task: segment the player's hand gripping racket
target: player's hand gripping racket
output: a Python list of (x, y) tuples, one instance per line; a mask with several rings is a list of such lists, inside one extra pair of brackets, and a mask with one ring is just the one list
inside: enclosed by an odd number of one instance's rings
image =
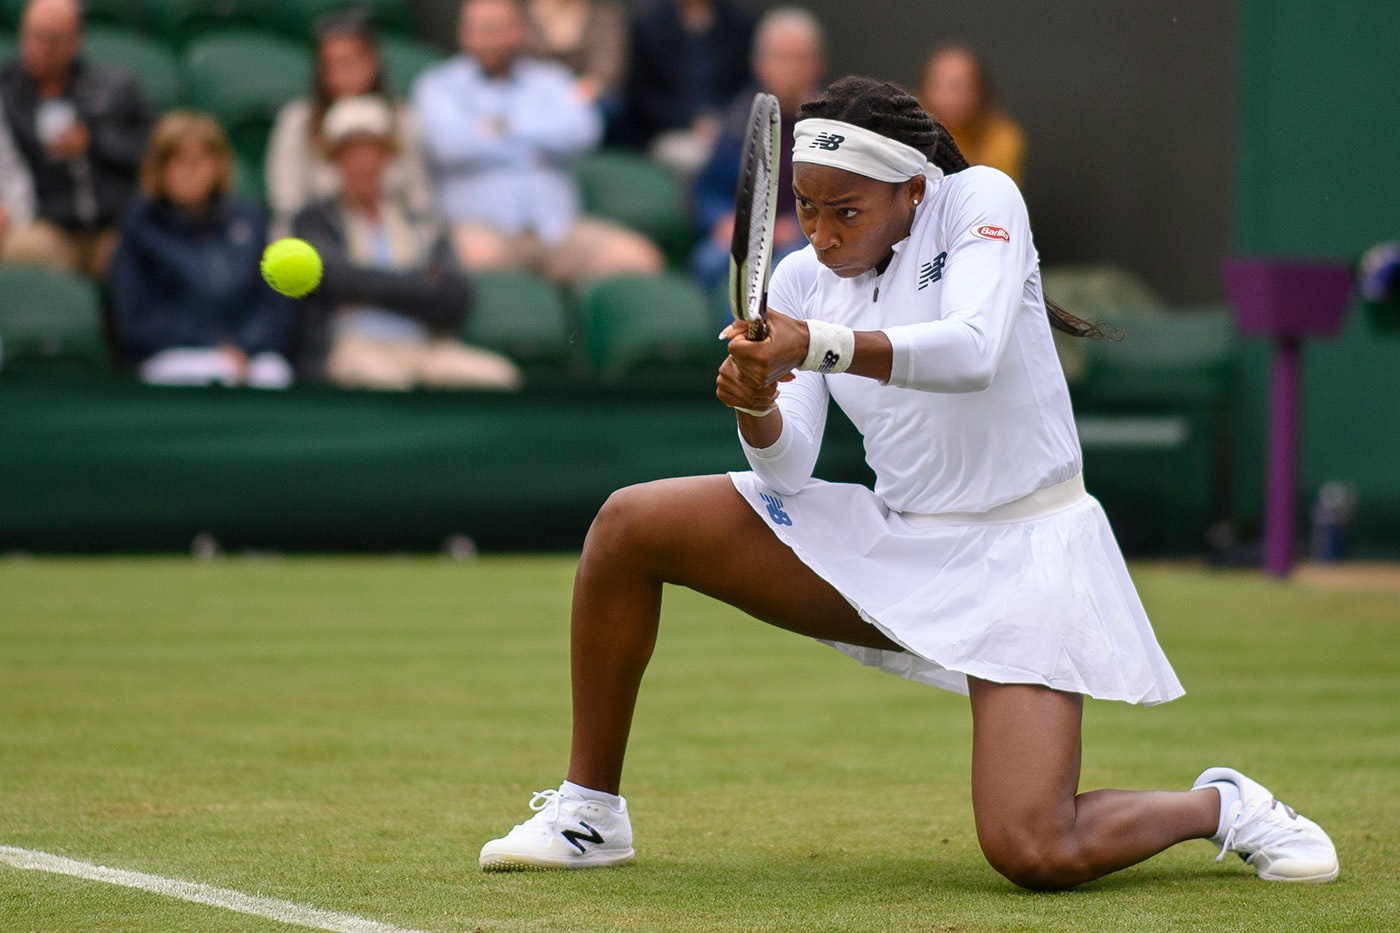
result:
[(758, 93), (754, 98), (741, 150), (740, 171), (735, 197), (735, 220), (730, 252), (729, 299), (734, 319), (747, 323), (749, 340), (758, 341), (767, 337), (766, 304), (774, 243), (780, 148), (779, 102), (772, 94)]

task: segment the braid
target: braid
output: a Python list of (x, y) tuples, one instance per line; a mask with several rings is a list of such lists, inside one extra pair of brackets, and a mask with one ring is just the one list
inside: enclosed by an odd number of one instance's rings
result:
[[(970, 167), (949, 131), (923, 109), (915, 98), (899, 85), (869, 77), (849, 76), (832, 83), (821, 97), (803, 104), (798, 112), (797, 119), (816, 118), (833, 119), (859, 126), (919, 150), (947, 176)], [(1079, 318), (1046, 297), (1047, 318), (1053, 327), (1073, 336), (1098, 338), (1112, 335), (1097, 323)]]

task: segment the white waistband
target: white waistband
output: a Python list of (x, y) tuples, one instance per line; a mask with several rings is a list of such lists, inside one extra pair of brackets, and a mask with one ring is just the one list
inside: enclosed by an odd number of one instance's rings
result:
[(902, 518), (911, 525), (922, 526), (955, 524), (987, 524), (1022, 521), (1045, 516), (1062, 510), (1074, 504), (1087, 496), (1081, 473), (1070, 479), (1055, 485), (1037, 490), (1026, 496), (1003, 504), (983, 512), (955, 512), (931, 514), (911, 513), (899, 513)]

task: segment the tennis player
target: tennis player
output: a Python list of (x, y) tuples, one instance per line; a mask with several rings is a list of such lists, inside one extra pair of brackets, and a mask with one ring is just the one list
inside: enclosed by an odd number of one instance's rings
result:
[[(741, 324), (725, 329), (729, 353), (718, 374), (717, 396), (737, 411), (739, 436), (753, 472), (669, 480), (623, 489), (610, 498), (590, 529), (577, 573), (572, 614), (573, 741), (567, 781), (531, 800), (537, 815), (482, 848), (485, 869), (576, 868), (621, 864), (634, 857), (626, 802), (617, 794), (635, 699), (657, 635), (662, 583), (680, 584), (725, 601), (764, 621), (829, 643), (860, 661), (913, 680), (969, 694), (973, 720), (972, 795), (978, 839), (989, 863), (1012, 882), (1031, 889), (1070, 888), (1140, 861), (1184, 840), (1204, 838), (1245, 858), (1264, 880), (1322, 882), (1338, 876), (1336, 851), (1325, 832), (1236, 770), (1210, 767), (1185, 792), (1079, 791), (1081, 718), (1084, 696), (1151, 705), (1184, 693), (1153, 634), (1101, 507), (1084, 489), (1079, 445), (1050, 327), (1084, 335), (1094, 327), (1045, 302), (1025, 206), (1015, 184), (997, 169), (968, 166), (947, 131), (898, 86), (863, 78), (845, 78), (800, 110), (793, 153), (797, 213), (811, 245), (782, 261), (772, 278), (768, 338), (750, 343)], [(863, 433), (875, 490), (811, 479), (831, 397)]]

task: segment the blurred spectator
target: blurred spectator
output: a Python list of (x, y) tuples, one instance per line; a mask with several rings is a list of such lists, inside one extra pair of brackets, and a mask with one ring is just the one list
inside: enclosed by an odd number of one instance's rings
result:
[(441, 224), (412, 215), (387, 187), (388, 170), (397, 152), (393, 110), (377, 95), (340, 99), (327, 111), (321, 135), (340, 178), (338, 196), (309, 204), (295, 218), (294, 231), (318, 249), (326, 266), (321, 287), (304, 301), (300, 360), (304, 374), (323, 376), (341, 386), (405, 390), (415, 385), (517, 389), (522, 379), (516, 367), (503, 356), (456, 342), (452, 337), (467, 315), (472, 295), (470, 282), (458, 266)]
[(522, 55), (530, 34), (522, 7), (513, 0), (465, 0), (461, 11), (460, 40), (464, 53), (423, 73), (414, 85), (414, 105), (436, 187), (439, 212), (453, 225), (453, 239), (461, 260), (470, 269), (531, 268), (566, 286), (604, 275), (659, 272), (663, 263), (659, 249), (642, 235), (596, 218), (581, 216), (579, 192), (571, 170), (576, 159), (597, 145), (602, 130), (599, 113), (576, 95), (571, 74), (563, 66)]
[(528, 0), (528, 11), (534, 34), (527, 53), (539, 59), (556, 61), (568, 68), (576, 77), (574, 88), (581, 98), (599, 105), (605, 114), (620, 109), (622, 83), (628, 69), (627, 25), (624, 10), (617, 3), (588, 0)]
[(397, 154), (386, 170), (385, 185), (391, 196), (403, 199), (410, 210), (422, 214), (433, 209), (429, 181), (412, 112), (407, 106), (393, 101), (387, 86), (376, 33), (365, 13), (353, 10), (329, 14), (318, 23), (316, 31), (316, 63), (310, 97), (291, 101), (280, 110), (269, 140), (265, 170), (268, 199), (273, 215), (273, 236), (285, 236), (294, 216), (309, 201), (327, 198), (337, 194), (339, 177), (326, 152), (321, 130), (326, 110), (338, 99), (375, 93), (392, 104)]
[(4, 120), (0, 118), (0, 244), (4, 243), (8, 231), (15, 227), (24, 227), (32, 223), (34, 212), (34, 190), (32, 176)]
[(140, 173), (144, 196), (135, 199), (122, 219), (120, 243), (112, 264), (111, 294), (118, 340), (146, 383), (181, 385), (217, 384), (280, 388), (291, 383), (292, 371), (285, 357), (292, 318), (291, 301), (273, 292), (260, 276), (259, 263), (265, 244), (266, 214), (260, 206), (231, 196), (234, 156), (223, 130), (209, 115), (187, 111), (171, 111), (158, 122)]
[(0, 65), (0, 98), (4, 119), (33, 185), (33, 221), (12, 225), (0, 248), (0, 261), (41, 264), (81, 272), (98, 279), (105, 277), (116, 238), (116, 225), (134, 188), (152, 117), (133, 77), (121, 69), (90, 63), (79, 57), (83, 32), (77, 0), (32, 0), (24, 11), (19, 34), (19, 59)]
[[(809, 12), (796, 6), (772, 9), (762, 17), (755, 32), (753, 66), (757, 86), (750, 90), (770, 93), (778, 98), (781, 115), (781, 157), (777, 201), (778, 206), (774, 261), (806, 245), (807, 241), (796, 218), (792, 181), (791, 154), (796, 113), (801, 103), (821, 95), (824, 69), (824, 37), (819, 21)], [(741, 94), (731, 106), (721, 135), (694, 188), (693, 210), (701, 240), (692, 256), (692, 270), (698, 282), (708, 290), (727, 276), (734, 217), (734, 193), (739, 173), (743, 139), (752, 102), (752, 93)]]
[(936, 48), (927, 60), (921, 86), (920, 103), (950, 131), (963, 154), (971, 164), (992, 166), (1008, 174), (1019, 186), (1023, 180), (1025, 142), (1021, 129), (996, 106), (991, 79), (982, 60), (972, 49), (960, 44), (948, 44)]
[(630, 29), (631, 62), (623, 121), (619, 131), (619, 143), (647, 150), (653, 158), (676, 171), (684, 182), (692, 178), (704, 163), (719, 132), (722, 117), (733, 98), (752, 82), (748, 59), (753, 33), (753, 16), (730, 0), (661, 0), (634, 13)]

